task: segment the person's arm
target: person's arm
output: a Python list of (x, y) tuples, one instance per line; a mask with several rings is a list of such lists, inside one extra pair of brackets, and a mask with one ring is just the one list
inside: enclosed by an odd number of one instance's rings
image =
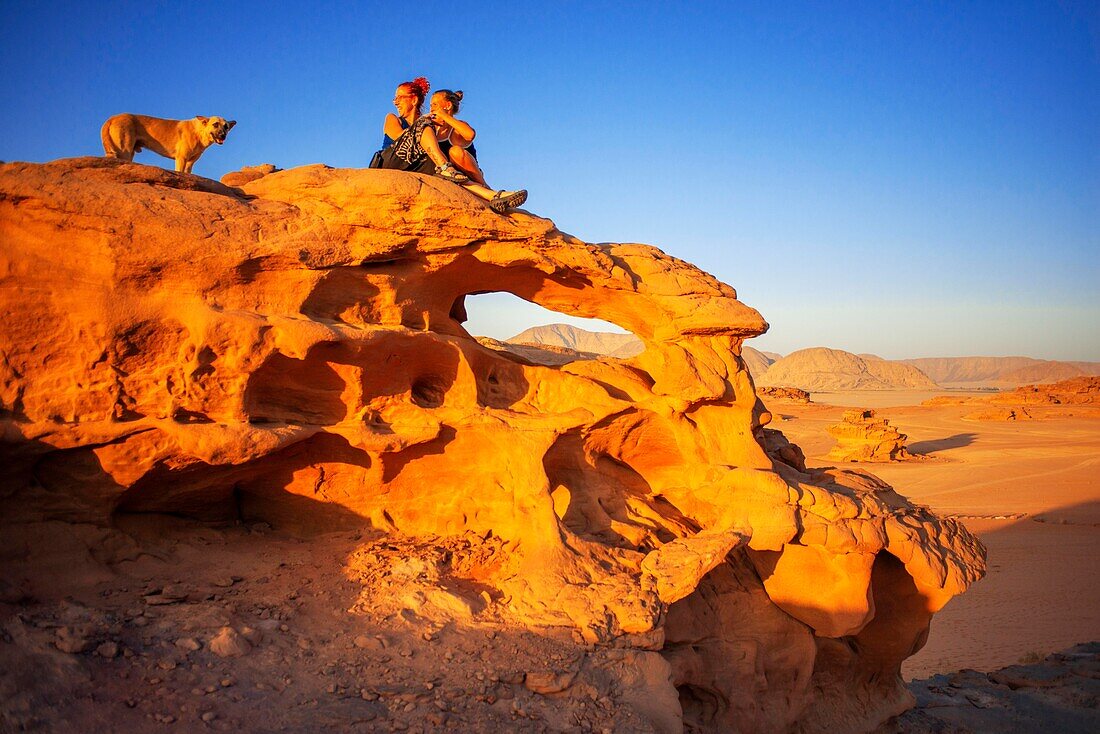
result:
[(467, 122), (460, 120), (445, 112), (437, 112), (433, 114), (435, 120), (451, 128), (452, 132), (451, 139), (452, 143), (461, 147), (465, 147), (473, 141), (476, 135), (476, 131)]
[(400, 123), (399, 117), (392, 113), (388, 113), (385, 118), (383, 129), (384, 135), (395, 141), (403, 133), (404, 129)]

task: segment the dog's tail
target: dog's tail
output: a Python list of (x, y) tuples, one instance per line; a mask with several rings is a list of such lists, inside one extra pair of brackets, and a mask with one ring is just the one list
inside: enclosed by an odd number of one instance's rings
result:
[(108, 119), (101, 128), (101, 141), (105, 152), (105, 156), (111, 158), (121, 157), (122, 150), (116, 142), (111, 138), (111, 129), (118, 116), (115, 116)]

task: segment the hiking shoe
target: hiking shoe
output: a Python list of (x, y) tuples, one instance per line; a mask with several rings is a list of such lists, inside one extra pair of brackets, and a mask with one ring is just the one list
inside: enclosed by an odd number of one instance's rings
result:
[(528, 194), (527, 190), (509, 191), (502, 190), (497, 192), (495, 196), (489, 203), (490, 208), (497, 213), (503, 213), (508, 209), (517, 207), (521, 205), (526, 201)]
[(469, 177), (462, 173), (454, 166), (450, 164), (446, 164), (442, 167), (437, 169), (436, 175), (445, 180), (460, 184), (469, 182)]

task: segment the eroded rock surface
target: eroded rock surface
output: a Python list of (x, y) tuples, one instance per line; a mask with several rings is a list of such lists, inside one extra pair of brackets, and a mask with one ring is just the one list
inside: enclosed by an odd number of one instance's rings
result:
[(827, 432), (837, 439), (837, 443), (827, 456), (830, 460), (856, 462), (860, 461), (875, 462), (902, 461), (913, 457), (906, 449), (907, 436), (901, 433), (884, 418), (877, 418), (874, 410), (864, 409), (851, 409), (844, 412), (841, 422), (828, 427)]
[(811, 394), (807, 391), (798, 388), (778, 386), (757, 386), (757, 393), (761, 398), (770, 401), (775, 401), (792, 402), (802, 404), (807, 404), (811, 402)]
[[(647, 245), (584, 243), (523, 211), (500, 217), (462, 189), (434, 178), (396, 172), (308, 167), (269, 173), (236, 188), (147, 166), (89, 159), (0, 166), (0, 366), (3, 577), (13, 580), (4, 614), (23, 604), (57, 602), (66, 592), (46, 570), (85, 561), (120, 596), (134, 591), (118, 581), (143, 554), (134, 526), (142, 517), (167, 514), (228, 528), (237, 523), (308, 539), (326, 531), (352, 532), (342, 574), (356, 590), (338, 624), (418, 625), (427, 631), (494, 630), (568, 640), (543, 667), (507, 684), (511, 696), (539, 696), (540, 719), (511, 713), (526, 731), (602, 724), (617, 730), (855, 731), (871, 729), (913, 703), (899, 676), (900, 662), (923, 646), (932, 614), (984, 573), (984, 550), (956, 520), (936, 518), (870, 475), (833, 469), (806, 473), (796, 454), (762, 432), (768, 417), (741, 357), (742, 341), (768, 328), (761, 316), (716, 279)], [(635, 357), (544, 365), (475, 340), (463, 327), (467, 294), (502, 290), (569, 315), (606, 319), (637, 335), (646, 349)], [(172, 648), (173, 664), (245, 665), (268, 649), (266, 665), (306, 660), (312, 644), (335, 651), (336, 640), (301, 629), (303, 653), (278, 640), (249, 640), (247, 609), (199, 613), (223, 594), (193, 595), (184, 580), (149, 591), (169, 616), (191, 604), (187, 634), (200, 649)], [(341, 667), (339, 717), (435, 725), (417, 705), (378, 708), (361, 679), (367, 664)], [(129, 624), (111, 616), (99, 632), (66, 636), (76, 650), (38, 679), (19, 679), (28, 708), (52, 695), (44, 688), (72, 662), (89, 676), (102, 674), (86, 657)], [(38, 660), (38, 637), (19, 623), (0, 645), (0, 657)], [(500, 725), (461, 706), (446, 713), (459, 728)], [(575, 688), (593, 704), (567, 711), (546, 698)], [(277, 720), (289, 694), (253, 711)], [(225, 637), (241, 657), (214, 659)], [(591, 651), (599, 676), (578, 662)], [(101, 619), (81, 612), (56, 619)]]

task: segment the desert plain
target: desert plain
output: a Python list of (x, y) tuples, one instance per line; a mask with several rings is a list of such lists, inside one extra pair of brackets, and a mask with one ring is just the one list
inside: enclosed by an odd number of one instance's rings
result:
[(927, 645), (902, 666), (907, 679), (965, 668), (991, 670), (1038, 657), (1100, 636), (1100, 491), (1097, 470), (1100, 460), (1100, 406), (1048, 409), (1034, 420), (1005, 421), (964, 419), (975, 410), (973, 405), (921, 405), (937, 395), (981, 397), (990, 393), (955, 391), (895, 391), (813, 392), (811, 404), (777, 401), (771, 404), (777, 427), (806, 453), (808, 467), (836, 464), (825, 457), (835, 441), (825, 432), (848, 407), (871, 408), (908, 436), (908, 450), (928, 459), (859, 465), (885, 480), (915, 502), (927, 505), (941, 516), (957, 517), (984, 542), (988, 552), (988, 574), (965, 594), (951, 600), (933, 620)]

